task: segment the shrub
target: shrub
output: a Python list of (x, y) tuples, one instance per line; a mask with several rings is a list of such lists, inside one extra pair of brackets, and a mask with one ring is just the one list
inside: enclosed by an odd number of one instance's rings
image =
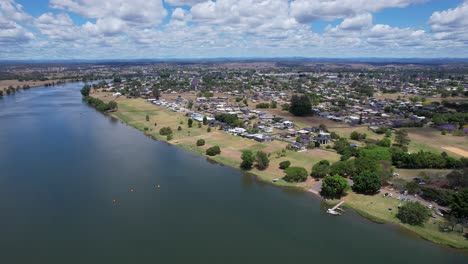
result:
[(400, 207), (396, 216), (401, 220), (401, 222), (410, 224), (411, 225), (423, 225), (423, 223), (429, 219), (430, 210), (423, 205), (418, 202), (406, 202), (401, 208)]
[(172, 140), (173, 139), (173, 135), (172, 134), (168, 134), (166, 138), (168, 141)]
[(191, 119), (192, 118), (188, 119), (188, 127), (191, 128), (193, 124), (193, 120)]
[(208, 126), (207, 131), (208, 133), (211, 132), (211, 128), (212, 127)]
[(177, 130), (180, 131), (182, 130), (182, 127), (180, 126), (179, 125)]
[(287, 169), (291, 164), (292, 163), (288, 160), (284, 161), (283, 161), (279, 163), (279, 168), (283, 170)]
[(283, 179), (288, 182), (302, 182), (306, 181), (308, 174), (306, 169), (302, 167), (289, 167), (284, 170), (286, 174), (286, 175)]
[(270, 106), (270, 104), (268, 103), (260, 103), (256, 105), (256, 108), (269, 108)]
[(150, 120), (149, 115), (146, 115), (146, 121), (148, 122)]
[(201, 146), (205, 145), (205, 140), (203, 139), (198, 139), (196, 143), (197, 146)]
[(221, 152), (220, 147), (218, 146), (214, 146), (209, 148), (206, 150), (206, 155), (210, 156), (214, 156), (220, 154)]
[(262, 151), (258, 151), (256, 154), (257, 167), (259, 170), (263, 170), (267, 168), (269, 165), (269, 161), (268, 157), (266, 153)]
[(159, 134), (162, 135), (171, 135), (172, 133), (172, 129), (169, 127), (164, 127), (160, 129)]

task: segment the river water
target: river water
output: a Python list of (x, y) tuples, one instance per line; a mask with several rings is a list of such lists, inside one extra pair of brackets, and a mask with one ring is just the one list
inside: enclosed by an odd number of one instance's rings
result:
[(266, 263), (468, 263), (468, 256), (458, 251), (436, 245), (405, 233), (393, 226), (374, 224), (349, 211), (340, 217), (333, 217), (325, 214), (318, 199), (310, 194), (277, 188), (261, 182), (232, 168), (208, 162), (205, 158), (182, 149), (149, 139), (140, 132), (96, 111), (82, 102), (79, 90), (83, 83), (71, 83), (54, 87), (31, 89), (0, 99), (0, 263), (10, 264), (23, 263)]

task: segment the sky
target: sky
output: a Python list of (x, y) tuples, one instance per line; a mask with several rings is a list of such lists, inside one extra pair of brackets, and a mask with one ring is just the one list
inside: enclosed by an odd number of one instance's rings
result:
[(373, 57), (378, 58), (468, 58), (468, 0), (215, 0), (0, 0), (0, 60), (52, 60), (89, 59), (94, 60), (119, 59), (212, 58), (282, 57), (341, 58)]

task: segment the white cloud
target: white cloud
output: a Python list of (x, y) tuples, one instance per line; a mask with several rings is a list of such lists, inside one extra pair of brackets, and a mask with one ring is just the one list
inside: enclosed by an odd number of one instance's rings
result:
[(0, 0), (0, 16), (16, 22), (27, 22), (31, 20), (31, 16), (24, 12), (23, 9), (22, 5), (18, 4), (13, 0)]
[(450, 40), (461, 45), (468, 45), (468, 0), (466, 0), (458, 6), (454, 8), (450, 9), (444, 11), (434, 12), (429, 19), (428, 23), (434, 33), (434, 37), (439, 40)]
[(393, 8), (397, 7), (400, 8), (405, 7), (411, 4), (427, 2), (431, 0), (296, 0), (291, 3), (291, 13), (300, 23), (307, 23), (313, 21), (320, 20), (333, 21), (331, 20), (346, 18), (355, 16), (359, 14), (371, 12), (371, 13), (379, 11), (386, 8)]
[(92, 0), (50, 0), (50, 4), (52, 8), (69, 11), (78, 14), (87, 18), (100, 19), (118, 19), (131, 26), (138, 26), (145, 27), (154, 26), (160, 24), (166, 16), (167, 12), (162, 3), (162, 0), (116, 0), (112, 1)]
[(446, 10), (447, 11), (434, 12), (429, 19), (429, 25), (431, 26), (432, 30), (437, 32), (444, 31), (450, 31), (462, 29), (466, 29), (468, 26), (468, 1), (464, 2), (455, 8)]
[(344, 19), (342, 23), (338, 26), (342, 29), (347, 30), (360, 30), (364, 28), (368, 27), (372, 25), (372, 15), (369, 13), (365, 13), (356, 16)]
[(174, 6), (192, 6), (199, 3), (206, 1), (207, 0), (165, 0), (166, 3), (171, 5)]
[(21, 23), (30, 21), (31, 17), (26, 13), (22, 10), (22, 6), (16, 3), (12, 0), (0, 0), (0, 41), (4, 46), (8, 43), (12, 45), (26, 43), (34, 38), (34, 34), (25, 28)]

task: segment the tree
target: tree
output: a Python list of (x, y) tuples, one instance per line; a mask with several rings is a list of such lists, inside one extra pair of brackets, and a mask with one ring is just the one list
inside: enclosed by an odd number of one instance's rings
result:
[(198, 128), (201, 128), (202, 127), (202, 123), (198, 122)]
[(366, 194), (374, 194), (378, 191), (380, 190), (381, 185), (381, 181), (379, 177), (376, 172), (372, 171), (365, 171), (360, 173), (360, 174), (353, 177), (353, 183), (354, 181), (353, 187), (352, 187), (355, 192)]
[(468, 188), (466, 188), (454, 194), (453, 193), (452, 198), (450, 204), (451, 212), (453, 215), (460, 219), (467, 219), (468, 217)]
[(410, 142), (410, 141), (407, 130), (402, 129), (401, 130), (397, 130), (395, 134), (395, 143), (401, 146), (408, 146)]
[(289, 167), (284, 170), (286, 174), (287, 175), (283, 177), (284, 180), (288, 182), (302, 182), (306, 181), (308, 174), (305, 168), (301, 167)]
[(182, 130), (182, 127), (180, 126), (178, 126), (177, 130), (180, 131)]
[(190, 117), (188, 120), (188, 127), (191, 128), (193, 124), (193, 121)]
[(407, 202), (401, 207), (400, 207), (396, 216), (400, 219), (401, 222), (410, 224), (411, 225), (421, 225), (429, 219), (430, 211), (430, 210), (423, 205), (418, 202)]
[(211, 132), (211, 128), (212, 127), (208, 126), (207, 131), (208, 133)]
[(308, 96), (304, 95), (293, 95), (291, 99), (291, 100), (289, 108), (289, 112), (296, 116), (304, 116), (310, 114), (311, 112), (312, 105)]
[(263, 170), (265, 169), (269, 166), (269, 162), (268, 155), (264, 152), (262, 151), (258, 151), (256, 154), (257, 167), (259, 170)]
[(161, 128), (159, 132), (161, 136), (162, 135), (168, 135), (172, 134), (172, 129), (169, 127), (164, 127), (162, 128)]
[(320, 161), (314, 165), (313, 165), (312, 169), (311, 176), (315, 178), (322, 178), (328, 175), (328, 174), (330, 170), (330, 164), (328, 160), (322, 160)]
[(155, 86), (153, 86), (152, 92), (154, 97), (155, 97), (156, 100), (159, 100), (160, 98), (160, 92), (159, 88), (158, 88)]
[(91, 86), (87, 85), (85, 85), (80, 91), (82, 95), (82, 96), (86, 97), (89, 96), (91, 88)]
[(108, 103), (109, 110), (110, 109), (112, 111), (116, 110), (118, 106), (116, 102), (112, 100)]
[(253, 164), (255, 159), (253, 151), (249, 150), (243, 150), (241, 156), (242, 161), (240, 167), (245, 170), (248, 170), (252, 168)]
[(150, 120), (149, 115), (145, 115), (147, 116), (145, 117), (147, 122)]
[(209, 148), (206, 150), (206, 155), (210, 156), (214, 156), (220, 154), (221, 152), (220, 147), (218, 146), (214, 146)]
[(343, 176), (350, 176), (354, 174), (355, 173), (355, 169), (354, 160), (347, 160), (345, 161), (340, 161), (333, 163), (330, 167), (329, 173), (332, 175), (337, 174)]
[(345, 193), (345, 191), (349, 189), (349, 186), (345, 178), (342, 177), (338, 175), (333, 175), (335, 176), (327, 176), (323, 179), (322, 184), (322, 188), (320, 194), (325, 197), (329, 198), (338, 199), (342, 197)]
[(284, 161), (283, 161), (279, 163), (279, 168), (283, 170), (284, 170), (290, 166), (291, 164), (292, 163), (288, 160)]
[(208, 123), (207, 117), (205, 115), (203, 118), (203, 125), (207, 125)]
[(201, 146), (205, 145), (205, 140), (203, 139), (198, 139), (196, 143), (197, 146)]
[(270, 103), (270, 108), (277, 108), (277, 102), (274, 100), (273, 99)]
[(448, 181), (448, 185), (452, 188), (456, 188), (459, 187), (463, 188), (468, 187), (468, 168), (466, 168), (462, 171), (459, 171), (455, 170), (449, 173), (446, 177)]

